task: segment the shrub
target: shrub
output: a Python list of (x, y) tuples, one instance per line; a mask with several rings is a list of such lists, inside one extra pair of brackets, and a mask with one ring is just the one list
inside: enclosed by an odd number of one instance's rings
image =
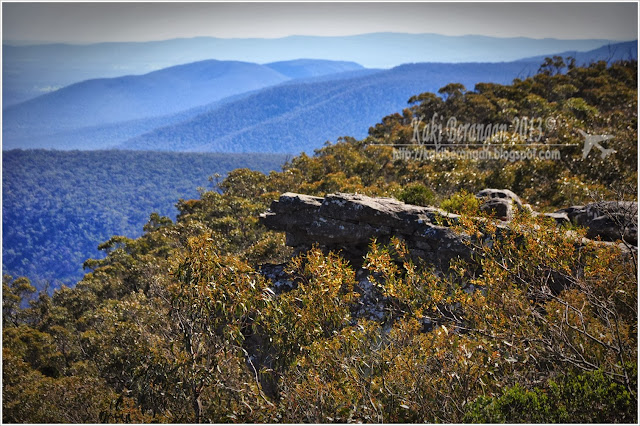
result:
[(473, 215), (477, 214), (479, 210), (479, 200), (472, 194), (464, 190), (462, 190), (452, 195), (451, 197), (442, 201), (440, 206), (442, 209), (451, 213)]
[(500, 396), (492, 397), (481, 396), (469, 405), (464, 418), (466, 422), (485, 423), (546, 423), (550, 422), (577, 423), (637, 423), (637, 400), (629, 391), (622, 386), (607, 379), (601, 370), (582, 374), (566, 374), (554, 381), (550, 380), (545, 388), (524, 389), (519, 383), (505, 390)]
[(422, 206), (429, 206), (435, 204), (435, 196), (434, 192), (430, 189), (419, 183), (411, 183), (402, 189), (397, 196), (399, 200), (409, 204), (417, 205)]

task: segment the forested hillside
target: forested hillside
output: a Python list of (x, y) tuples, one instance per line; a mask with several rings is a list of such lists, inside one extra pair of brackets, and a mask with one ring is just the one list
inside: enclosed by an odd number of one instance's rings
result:
[(55, 288), (62, 283), (73, 285), (82, 275), (82, 264), (88, 257), (99, 257), (98, 245), (113, 235), (121, 235), (133, 238), (138, 237), (151, 212), (174, 218), (177, 212), (174, 206), (179, 198), (195, 198), (198, 187), (212, 189), (212, 183), (207, 179), (217, 173), (223, 175), (238, 167), (246, 167), (267, 173), (271, 170), (279, 170), (286, 157), (282, 155), (220, 154), (194, 154), (114, 151), (29, 151), (16, 150), (3, 152), (3, 273), (28, 276), (40, 289), (48, 281)]
[[(233, 171), (218, 186), (194, 199), (179, 201), (176, 220), (153, 215), (138, 239), (114, 237), (102, 245), (106, 258), (86, 261), (89, 271), (75, 287), (37, 296), (27, 280), (5, 277), (3, 287), (3, 422), (112, 422), (457, 423), (463, 422), (550, 423), (637, 423), (637, 249), (627, 242), (605, 243), (583, 239), (587, 232), (579, 226), (558, 227), (554, 221), (520, 208), (510, 224), (480, 213), (474, 193), (484, 188), (510, 188), (541, 212), (600, 199), (637, 201), (637, 61), (579, 67), (556, 58), (547, 60), (537, 75), (508, 84), (481, 84), (467, 88), (453, 81), (435, 93), (414, 93), (410, 107), (379, 120), (364, 139), (346, 138), (290, 160), (281, 172)], [(337, 191), (392, 197), (417, 205), (435, 205), (462, 214), (454, 226), (476, 254), (436, 268), (428, 258), (413, 262), (402, 241), (371, 242), (360, 267), (346, 261), (340, 252), (327, 253), (317, 248), (294, 255), (281, 234), (259, 225), (258, 216), (286, 191), (323, 196)], [(412, 144), (415, 119), (437, 114), (471, 123), (510, 125), (503, 143), (515, 150), (524, 150), (530, 137), (561, 151), (560, 159), (471, 159), (453, 155), (426, 161), (396, 158), (393, 149)], [(612, 135), (604, 144), (615, 152), (601, 156), (598, 148), (584, 157), (581, 130), (592, 135)], [(522, 134), (512, 129), (516, 117), (540, 117), (554, 125)], [(270, 264), (281, 265), (289, 285), (278, 286), (261, 270)], [(381, 318), (358, 314), (365, 306), (380, 303), (385, 307)]]

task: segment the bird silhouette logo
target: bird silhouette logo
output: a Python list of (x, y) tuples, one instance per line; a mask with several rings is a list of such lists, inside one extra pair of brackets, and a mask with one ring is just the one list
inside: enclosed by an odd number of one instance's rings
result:
[(576, 130), (585, 138), (585, 143), (584, 145), (582, 158), (586, 159), (591, 150), (594, 146), (599, 149), (601, 153), (600, 155), (602, 159), (606, 158), (607, 156), (616, 152), (614, 149), (607, 149), (603, 147), (600, 143), (601, 142), (613, 139), (613, 135), (590, 135), (580, 129)]

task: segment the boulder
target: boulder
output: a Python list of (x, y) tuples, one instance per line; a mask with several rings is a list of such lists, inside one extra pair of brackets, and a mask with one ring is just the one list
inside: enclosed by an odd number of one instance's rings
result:
[(510, 200), (519, 208), (523, 208), (523, 204), (519, 197), (514, 193), (510, 190), (506, 189), (483, 189), (476, 194), (476, 198)]
[(511, 191), (506, 189), (485, 189), (480, 191), (476, 195), (476, 197), (484, 200), (480, 207), (481, 211), (486, 212), (499, 219), (505, 221), (509, 221), (513, 219), (513, 209), (514, 203), (519, 209), (523, 209), (523, 203), (517, 195)]
[(638, 210), (638, 206), (636, 202), (621, 201), (601, 201), (588, 204), (585, 206), (573, 206), (557, 211), (556, 214), (565, 214), (573, 224), (587, 228), (587, 238), (593, 239), (599, 237), (604, 241), (615, 241), (623, 239), (627, 242), (637, 246)]
[(315, 217), (315, 215), (322, 202), (323, 198), (307, 195), (287, 192), (281, 195), (279, 199), (272, 202), (269, 211), (261, 215), (261, 219), (264, 225), (272, 229), (282, 231), (287, 231), (291, 229), (302, 228), (311, 224)]
[(494, 217), (504, 221), (511, 221), (513, 218), (513, 201), (509, 199), (490, 198), (483, 203), (480, 207), (480, 211), (485, 212), (489, 214)]

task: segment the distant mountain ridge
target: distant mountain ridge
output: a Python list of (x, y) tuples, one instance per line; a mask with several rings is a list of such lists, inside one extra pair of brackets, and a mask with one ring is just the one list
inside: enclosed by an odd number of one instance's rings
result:
[(362, 65), (348, 61), (322, 61), (311, 59), (296, 59), (298, 60), (282, 61), (266, 64), (264, 65), (292, 79), (316, 77), (352, 71), (356, 71), (365, 69)]
[[(371, 121), (404, 107), (408, 98), (424, 91), (435, 91), (453, 79), (471, 87), (480, 81), (510, 82), (514, 77), (525, 77), (534, 73), (539, 64), (510, 63), (506, 64), (408, 64), (389, 70), (372, 71), (363, 69), (335, 74), (285, 81), (281, 84), (219, 100), (183, 111), (138, 119), (133, 115), (127, 121), (114, 122), (113, 115), (108, 115), (104, 123), (97, 123), (96, 114), (105, 110), (102, 99), (111, 97), (109, 91), (91, 95), (92, 109), (80, 108), (76, 101), (78, 84), (4, 110), (3, 149), (29, 148), (82, 149), (106, 149), (110, 148), (173, 151), (283, 152), (288, 153), (314, 149), (326, 141), (345, 135), (364, 136)], [(123, 109), (114, 113), (123, 117), (130, 107), (116, 102), (111, 107)], [(122, 79), (109, 79), (105, 84), (118, 86)], [(72, 96), (65, 101), (63, 96), (69, 92)]]
[[(573, 57), (578, 65), (588, 65), (590, 62), (603, 60), (609, 63), (620, 60), (635, 60), (638, 56), (638, 40), (604, 45), (596, 49), (586, 52), (575, 51), (575, 50), (557, 53), (556, 56), (560, 56), (564, 58), (569, 57)], [(522, 62), (542, 62), (548, 55), (540, 55), (521, 59)]]
[(171, 67), (139, 76), (127, 76), (108, 79), (94, 79), (74, 84), (56, 91), (4, 109), (3, 135), (12, 147), (25, 147), (20, 141), (28, 143), (27, 147), (34, 147), (27, 140), (33, 138), (49, 139), (62, 132), (121, 123), (128, 127), (142, 124), (143, 128), (150, 123), (130, 123), (135, 120), (148, 119), (153, 127), (170, 124), (175, 117), (165, 117), (169, 122), (159, 123), (158, 118), (179, 113), (238, 95), (247, 93), (303, 76), (311, 76), (317, 78), (336, 73), (365, 71), (364, 67), (352, 62), (337, 62), (308, 59), (262, 65), (247, 62), (209, 60)]
[[(278, 84), (235, 95), (174, 112), (159, 107), (156, 114), (140, 118), (142, 108), (133, 108), (134, 114), (116, 122), (113, 116), (123, 116), (132, 107), (113, 101), (110, 107), (116, 111), (104, 121), (87, 119), (87, 112), (105, 112), (104, 99), (111, 96), (109, 91), (102, 91), (100, 96), (93, 94), (93, 109), (83, 107), (77, 114), (75, 109), (84, 104), (69, 99), (61, 104), (49, 101), (67, 93), (78, 85), (5, 109), (3, 128), (4, 148), (106, 149), (111, 148), (134, 150), (296, 153), (302, 151), (312, 152), (326, 141), (333, 141), (342, 136), (365, 137), (370, 123), (394, 111), (402, 110), (411, 96), (427, 91), (434, 92), (450, 82), (460, 82), (471, 90), (479, 82), (509, 83), (515, 78), (525, 78), (536, 73), (542, 62), (541, 57), (501, 63), (429, 63), (407, 64), (388, 70), (368, 70), (355, 63), (311, 60), (307, 59), (258, 65), (254, 64), (259, 76), (276, 74), (284, 80)], [(600, 58), (607, 52), (616, 52), (621, 57), (637, 54), (633, 47), (637, 42), (606, 46), (578, 55), (579, 63), (586, 63)], [(202, 78), (201, 70), (209, 61), (168, 68), (182, 70), (187, 80), (207, 81), (208, 75)], [(156, 81), (164, 89), (155, 99), (164, 107), (176, 107), (179, 103), (163, 104), (178, 98), (185, 93), (173, 94)], [(206, 89), (188, 101), (204, 102)], [(105, 83), (117, 86), (123, 80), (116, 78)], [(146, 76), (166, 75), (165, 69)], [(293, 76), (312, 76), (293, 80)], [(608, 59), (618, 58), (609, 54)]]
[(353, 61), (367, 68), (390, 68), (407, 62), (493, 62), (512, 61), (525, 57), (573, 50), (587, 51), (616, 41), (603, 39), (571, 40), (514, 38), (502, 38), (472, 35), (460, 36), (447, 36), (436, 34), (373, 33), (343, 37), (293, 36), (276, 39), (224, 39), (205, 37), (146, 42), (99, 43), (86, 45), (54, 44), (15, 46), (5, 43), (3, 47), (3, 105), (14, 104), (58, 88), (89, 79), (114, 77), (132, 74), (143, 74), (156, 70), (182, 64), (211, 59), (253, 62), (262, 64), (306, 58), (340, 61)]
[(338, 81), (288, 83), (260, 91), (253, 95), (199, 114), (186, 121), (156, 129), (118, 145), (118, 149), (219, 152), (266, 152), (297, 153), (301, 151), (311, 152), (327, 141), (334, 141), (341, 136), (352, 136), (358, 138), (365, 137), (373, 117), (380, 117), (405, 108), (408, 99), (413, 95), (428, 91), (434, 92), (451, 81), (461, 82), (471, 90), (477, 82), (509, 83), (516, 77), (524, 78), (535, 73), (540, 63), (511, 62), (495, 64), (485, 63), (449, 64), (408, 64), (366, 76)]
[(4, 110), (5, 118), (21, 126), (36, 120), (41, 127), (59, 129), (104, 124), (175, 113), (241, 93), (277, 84), (290, 78), (267, 66), (244, 62), (208, 60), (163, 69), (142, 75), (132, 75), (114, 78), (87, 80), (8, 108)]

